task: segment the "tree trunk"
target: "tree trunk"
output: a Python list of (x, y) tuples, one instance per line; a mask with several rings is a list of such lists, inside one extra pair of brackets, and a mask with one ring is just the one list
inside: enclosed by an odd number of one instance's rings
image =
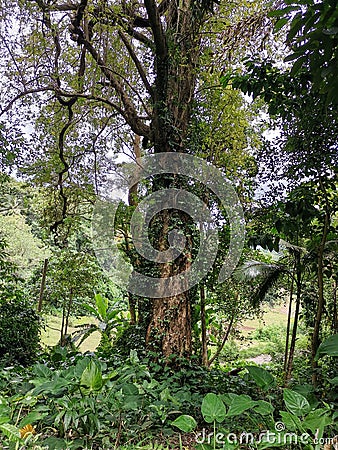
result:
[(294, 321), (292, 332), (292, 336), (291, 340), (289, 353), (286, 372), (285, 377), (285, 386), (289, 383), (292, 375), (293, 363), (295, 348), (297, 336), (297, 332), (299, 317), (301, 298), (301, 292), (302, 286), (301, 277), (300, 256), (298, 253), (297, 257), (296, 268), (297, 266), (296, 283), (296, 301)]
[[(158, 13), (158, 8), (153, 0), (144, 0), (153, 33), (156, 51), (155, 66), (156, 77), (155, 82), (152, 125), (152, 137), (155, 153), (172, 152), (185, 152), (186, 139), (190, 123), (190, 115), (196, 82), (196, 73), (194, 69), (197, 63), (200, 49), (198, 43), (200, 38), (197, 31), (201, 23), (193, 17), (191, 0), (182, 0), (178, 9), (171, 4), (168, 9), (166, 32), (162, 27)], [(148, 348), (156, 353), (162, 354), (166, 358), (175, 355), (179, 357), (191, 355), (192, 347), (191, 312), (190, 295), (187, 291), (171, 297), (166, 297), (164, 292), (161, 298), (150, 300), (150, 308), (149, 323), (146, 335), (146, 343)], [(178, 211), (177, 217), (183, 227), (187, 244), (184, 254), (169, 263), (162, 264), (159, 268), (160, 277), (166, 279), (189, 269), (191, 265), (192, 251), (192, 240), (190, 227), (184, 227), (186, 220), (185, 213)], [(166, 250), (168, 232), (171, 230), (168, 210), (161, 212), (162, 227), (158, 235), (159, 251)], [(167, 189), (174, 186), (180, 188), (177, 177), (170, 181), (165, 175), (156, 180), (156, 187), (160, 189)]]
[(330, 225), (330, 210), (325, 188), (322, 181), (320, 179), (320, 185), (325, 198), (325, 215), (322, 239), (318, 249), (317, 268), (318, 297), (317, 311), (316, 314), (312, 338), (312, 353), (311, 351), (313, 372), (312, 377), (312, 382), (315, 387), (317, 385), (318, 377), (317, 368), (318, 370), (318, 364), (315, 358), (320, 342), (320, 333), (322, 316), (325, 302), (324, 293), (324, 252)]
[(284, 376), (286, 377), (287, 366), (289, 350), (289, 344), (291, 327), (292, 313), (292, 306), (294, 287), (294, 279), (296, 270), (295, 263), (294, 266), (292, 273), (290, 292), (289, 299), (288, 315), (287, 320), (286, 340), (285, 344), (284, 363)]
[[(159, 292), (159, 298), (152, 299), (150, 302), (151, 307), (149, 324), (147, 329), (146, 338), (146, 344), (149, 350), (165, 357), (167, 361), (174, 355), (177, 357), (190, 357), (192, 350), (191, 307), (189, 291), (185, 291), (176, 295), (168, 297), (164, 296), (165, 292)], [(158, 267), (161, 278), (169, 278), (189, 270), (191, 263), (191, 259), (189, 251), (191, 248), (191, 241), (190, 241), (184, 254), (180, 255), (174, 262), (164, 263)], [(159, 233), (159, 251), (164, 251), (167, 246), (167, 237), (170, 230), (170, 221), (172, 213), (167, 210), (161, 211), (162, 226)], [(187, 241), (189, 241), (189, 236), (185, 235)], [(177, 216), (182, 217), (179, 211)]]
[(333, 334), (338, 333), (338, 319), (337, 300), (337, 281), (335, 278), (333, 281), (333, 328)]
[(220, 354), (224, 346), (228, 339), (233, 326), (234, 321), (236, 314), (235, 310), (234, 309), (229, 325), (228, 324), (227, 330), (223, 337), (221, 344), (220, 344), (212, 358), (209, 361), (209, 366), (213, 363)]
[(205, 299), (205, 286), (201, 284), (200, 287), (200, 308), (201, 330), (201, 337), (202, 351), (201, 360), (202, 364), (204, 367), (208, 367), (208, 350), (207, 333), (206, 320)]
[(42, 309), (43, 299), (44, 292), (46, 283), (46, 276), (48, 267), (48, 263), (49, 261), (47, 257), (44, 261), (44, 264), (42, 274), (40, 289), (39, 296), (37, 311), (40, 313)]

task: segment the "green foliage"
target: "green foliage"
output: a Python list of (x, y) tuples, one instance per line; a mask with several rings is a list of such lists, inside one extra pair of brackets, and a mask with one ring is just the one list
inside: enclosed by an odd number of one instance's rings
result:
[(204, 420), (208, 423), (219, 422), (219, 423), (223, 421), (226, 415), (226, 410), (224, 405), (219, 396), (213, 393), (208, 393), (204, 398), (202, 403), (201, 410)]
[(0, 364), (15, 362), (24, 365), (28, 365), (34, 361), (40, 348), (40, 319), (36, 312), (30, 307), (26, 301), (20, 300), (11, 300), (0, 303)]
[(246, 369), (248, 370), (249, 374), (255, 382), (259, 388), (260, 388), (265, 391), (274, 386), (275, 386), (275, 381), (273, 376), (266, 370), (260, 367), (254, 366), (247, 366)]
[(83, 342), (94, 332), (99, 332), (101, 335), (101, 339), (98, 350), (102, 355), (105, 354), (107, 355), (112, 352), (112, 342), (115, 336), (122, 333), (126, 325), (126, 320), (123, 316), (120, 303), (116, 301), (108, 307), (109, 299), (100, 294), (95, 294), (95, 307), (87, 303), (82, 305), (85, 310), (98, 320), (98, 324), (85, 324), (77, 326), (80, 330), (76, 332), (73, 341), (79, 341), (78, 346)]
[(285, 61), (293, 61), (292, 73), (297, 73), (304, 67), (311, 75), (314, 89), (327, 95), (327, 102), (333, 102), (338, 103), (338, 86), (337, 77), (338, 73), (337, 69), (338, 57), (338, 24), (337, 5), (335, 1), (329, 0), (316, 1), (310, 0), (306, 2), (290, 0), (287, 0), (285, 8), (273, 12), (269, 15), (279, 17), (275, 25), (277, 31), (287, 24), (288, 26), (287, 41), (291, 46), (293, 53), (287, 56)]
[(326, 355), (334, 357), (338, 357), (338, 334), (336, 334), (331, 336), (327, 339), (319, 346), (316, 357), (317, 359), (324, 355)]

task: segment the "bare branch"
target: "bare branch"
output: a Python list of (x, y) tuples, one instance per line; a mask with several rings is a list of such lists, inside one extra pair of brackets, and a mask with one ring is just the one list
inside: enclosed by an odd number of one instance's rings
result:
[(36, 93), (50, 91), (54, 91), (54, 87), (51, 86), (49, 87), (42, 88), (28, 89), (21, 92), (12, 99), (4, 108), (0, 110), (0, 116), (7, 112), (12, 108), (13, 104), (21, 98), (26, 97), (24, 96)]

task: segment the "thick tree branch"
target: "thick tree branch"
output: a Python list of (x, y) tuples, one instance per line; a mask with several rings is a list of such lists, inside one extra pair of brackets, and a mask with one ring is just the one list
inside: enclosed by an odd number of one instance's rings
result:
[(163, 58), (167, 56), (167, 47), (165, 34), (162, 26), (160, 14), (157, 6), (154, 0), (145, 0), (144, 2), (148, 15), (151, 28), (153, 33), (155, 45), (156, 47), (157, 55)]
[(55, 234), (55, 241), (57, 237), (57, 230), (59, 226), (63, 224), (67, 216), (68, 203), (68, 199), (64, 191), (63, 185), (64, 175), (69, 171), (69, 165), (65, 157), (64, 150), (64, 144), (65, 136), (67, 131), (73, 123), (73, 114), (72, 107), (78, 99), (75, 97), (70, 98), (66, 103), (62, 98), (58, 97), (60, 104), (67, 107), (68, 111), (68, 121), (63, 127), (59, 135), (58, 143), (59, 157), (63, 167), (58, 173), (58, 180), (57, 185), (62, 202), (62, 207), (61, 218), (53, 223), (50, 227), (50, 231)]
[(105, 65), (101, 57), (91, 43), (87, 41), (84, 37), (80, 35), (78, 41), (78, 43), (82, 44), (87, 50), (95, 61), (102, 72), (115, 90), (121, 100), (124, 107), (123, 116), (133, 131), (137, 134), (144, 136), (148, 136), (149, 132), (149, 127), (139, 118), (136, 110), (134, 105), (124, 90), (121, 84), (114, 76), (112, 72)]
[(148, 136), (149, 132), (149, 128), (139, 117), (134, 104), (124, 90), (123, 86), (106, 65), (98, 52), (86, 37), (80, 25), (81, 25), (85, 9), (87, 4), (87, 0), (82, 0), (77, 10), (76, 14), (73, 15), (69, 29), (71, 33), (71, 39), (75, 41), (80, 45), (83, 45), (84, 47), (92, 57), (97, 64), (101, 71), (114, 89), (123, 104), (123, 116), (128, 124), (135, 133), (144, 136)]
[(127, 38), (124, 34), (123, 32), (119, 31), (119, 36), (120, 36), (130, 55), (134, 63), (141, 78), (146, 89), (153, 99), (154, 93), (152, 88), (148, 80), (145, 72), (140, 61), (139, 60), (132, 47)]

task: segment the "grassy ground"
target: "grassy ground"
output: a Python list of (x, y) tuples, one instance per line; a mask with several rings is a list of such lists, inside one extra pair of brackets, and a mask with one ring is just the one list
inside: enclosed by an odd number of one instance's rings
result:
[[(61, 317), (56, 315), (44, 315), (45, 324), (45, 328), (42, 333), (42, 343), (47, 346), (52, 346), (56, 345), (59, 341), (60, 337), (61, 321)], [(88, 351), (94, 351), (99, 343), (100, 337), (99, 332), (94, 332), (82, 343), (79, 350), (83, 352)], [(68, 333), (71, 334), (77, 330), (76, 326), (88, 323), (96, 323), (94, 318), (83, 316), (85, 317), (71, 317), (69, 325)]]
[[(242, 340), (238, 340), (234, 342), (239, 351), (240, 359), (254, 358), (260, 355), (269, 355), (283, 351), (285, 340), (285, 333), (281, 328), (286, 328), (287, 322), (287, 306), (281, 305), (272, 308), (267, 307), (262, 319), (246, 320), (241, 329)], [(42, 333), (42, 341), (45, 346), (53, 346), (57, 344), (60, 338), (61, 318), (59, 315), (45, 315), (45, 329)], [(89, 351), (94, 351), (99, 343), (100, 338), (100, 334), (96, 332), (91, 335), (81, 344), (80, 349), (82, 352)], [(76, 326), (87, 323), (95, 323), (95, 319), (90, 317), (82, 316), (84, 317), (71, 317), (68, 332), (73, 333), (77, 330)], [(276, 332), (271, 340), (252, 338), (252, 334), (257, 330), (266, 330), (272, 328), (276, 328)], [(297, 348), (300, 349), (306, 347), (306, 337), (302, 336), (297, 342)]]
[[(288, 309), (288, 305), (279, 305), (269, 309), (267, 308), (261, 319), (248, 320), (244, 322), (241, 332), (243, 340), (237, 341), (240, 357), (244, 359), (254, 358), (260, 355), (274, 355), (277, 353), (283, 353), (285, 344)], [(301, 350), (307, 347), (307, 336), (303, 335), (300, 335), (296, 342), (296, 351)], [(259, 339), (259, 329), (262, 335)], [(269, 340), (267, 335), (272, 337)]]

